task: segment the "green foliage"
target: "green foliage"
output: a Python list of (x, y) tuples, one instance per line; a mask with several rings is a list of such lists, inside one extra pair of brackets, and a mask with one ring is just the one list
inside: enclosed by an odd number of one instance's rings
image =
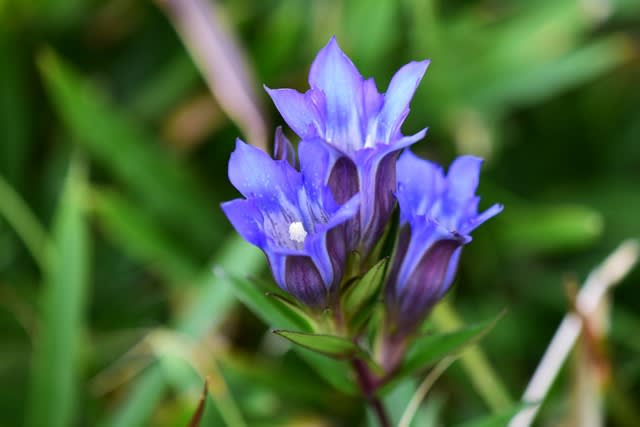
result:
[(517, 404), (507, 410), (501, 411), (495, 414), (489, 415), (472, 420), (459, 425), (459, 427), (502, 427), (509, 424), (508, 423), (510, 419), (527, 405)]
[(427, 334), (415, 340), (407, 355), (407, 358), (401, 370), (405, 372), (411, 372), (415, 370), (429, 366), (445, 357), (459, 352), (469, 345), (475, 343), (483, 336), (489, 332), (496, 324), (498, 319), (492, 319), (492, 320), (469, 326), (457, 331), (445, 333)]
[[(305, 329), (314, 320), (308, 320), (298, 317), (298, 313), (293, 312), (279, 300), (272, 298), (266, 293), (258, 288), (255, 283), (241, 279), (234, 279), (235, 285), (233, 289), (240, 301), (241, 301), (268, 325), (291, 329)], [(342, 391), (351, 394), (355, 391), (354, 386), (349, 379), (347, 367), (344, 363), (327, 358), (323, 355), (308, 349), (308, 345), (303, 347), (295, 347), (303, 359), (321, 376), (330, 384)]]
[[(214, 212), (206, 201), (205, 193), (196, 182), (190, 171), (175, 157), (159, 149), (160, 143), (113, 109), (88, 82), (84, 82), (50, 50), (40, 54), (39, 63), (47, 88), (57, 110), (77, 141), (83, 144), (97, 161), (109, 169), (139, 198), (148, 204), (149, 210), (169, 226), (187, 236), (202, 248), (212, 248), (211, 242), (221, 237), (214, 226)], [(218, 212), (218, 221), (223, 220)]]
[(34, 354), (31, 381), (30, 403), (26, 414), (27, 426), (40, 426), (45, 425), (60, 427), (71, 425), (78, 407), (77, 401), (80, 395), (80, 380), (85, 366), (82, 355), (82, 344), (85, 326), (85, 317), (89, 274), (90, 252), (86, 215), (86, 172), (83, 165), (76, 159), (71, 164), (53, 225), (52, 242), (48, 252), (45, 282), (41, 297), (41, 311), (37, 346)]
[(303, 347), (315, 352), (323, 354), (336, 359), (347, 359), (358, 355), (361, 351), (357, 345), (348, 339), (333, 335), (313, 334), (281, 330), (275, 330), (274, 333), (287, 339), (295, 344)]
[(388, 259), (385, 258), (380, 261), (361, 277), (353, 281), (342, 297), (342, 310), (349, 315), (349, 325), (353, 330), (358, 331), (369, 318), (379, 296), (388, 263)]

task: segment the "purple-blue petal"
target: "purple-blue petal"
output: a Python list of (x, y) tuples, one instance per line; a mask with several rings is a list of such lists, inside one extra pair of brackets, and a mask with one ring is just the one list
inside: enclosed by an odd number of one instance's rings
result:
[(265, 243), (265, 237), (262, 228), (262, 223), (263, 219), (260, 211), (251, 200), (238, 199), (220, 204), (222, 209), (237, 232), (246, 240), (250, 243), (259, 247), (264, 247)]
[(469, 233), (489, 219), (500, 213), (503, 209), (503, 205), (499, 204), (495, 204), (483, 212), (471, 218), (461, 226), (460, 232), (464, 234), (468, 234)]
[(261, 203), (278, 205), (283, 203), (282, 196), (291, 202), (296, 196), (294, 189), (301, 185), (301, 179), (298, 173), (285, 161), (274, 161), (268, 154), (257, 148), (245, 143), (238, 139), (236, 144), (236, 148), (231, 155), (229, 163), (229, 178), (232, 184), (247, 198), (259, 199)]
[(397, 195), (401, 210), (401, 221), (405, 222), (416, 215), (424, 215), (427, 211), (435, 202), (437, 197), (444, 191), (445, 179), (443, 171), (441, 167), (435, 163), (421, 159), (409, 150), (405, 150), (398, 160), (397, 165), (397, 176), (398, 186)]
[(456, 158), (450, 167), (447, 174), (448, 188), (448, 193), (449, 197), (458, 200), (466, 200), (473, 197), (478, 186), (480, 171), (483, 161), (480, 157), (466, 155)]
[(303, 94), (291, 89), (272, 89), (265, 87), (265, 89), (273, 101), (282, 116), (291, 129), (302, 138), (311, 138), (316, 137), (322, 134), (324, 126), (317, 108), (308, 94)]
[(382, 141), (389, 142), (399, 133), (401, 125), (408, 112), (410, 102), (428, 66), (430, 61), (426, 60), (418, 62), (410, 62), (398, 70), (390, 82), (388, 89), (384, 97), (384, 104), (381, 110), (378, 119), (379, 125), (379, 136)]
[(322, 141), (314, 140), (302, 140), (298, 146), (298, 154), (300, 162), (300, 169), (307, 189), (313, 197), (320, 197), (328, 179), (329, 169), (331, 165), (331, 154), (327, 146)]
[(277, 126), (275, 134), (274, 147), (274, 158), (277, 160), (284, 160), (294, 167), (296, 167), (296, 154), (293, 145), (284, 133), (281, 126)]
[(332, 165), (328, 179), (328, 185), (332, 192), (337, 203), (343, 203), (350, 199), (361, 189), (366, 192), (366, 190), (361, 184), (357, 165), (349, 157), (343, 156), (337, 159)]
[(290, 256), (286, 258), (285, 267), (285, 272), (286, 290), (292, 294), (298, 299), (310, 306), (318, 307), (322, 307), (326, 305), (328, 294), (328, 290), (318, 269), (311, 258), (306, 256)]
[(423, 255), (409, 277), (406, 284), (399, 297), (400, 303), (399, 307), (401, 327), (405, 329), (412, 329), (418, 325), (433, 305), (443, 296), (451, 282), (448, 274), (452, 268), (451, 261), (457, 262), (457, 257), (453, 256), (462, 244), (458, 240), (437, 240)]
[(362, 98), (363, 79), (356, 67), (340, 48), (333, 36), (326, 46), (318, 53), (311, 67), (309, 75), (309, 83), (313, 91), (321, 91), (324, 96), (326, 113), (325, 120), (325, 132), (324, 136), (328, 142), (344, 145), (351, 145), (355, 148), (359, 147), (363, 141), (361, 125), (357, 103)]

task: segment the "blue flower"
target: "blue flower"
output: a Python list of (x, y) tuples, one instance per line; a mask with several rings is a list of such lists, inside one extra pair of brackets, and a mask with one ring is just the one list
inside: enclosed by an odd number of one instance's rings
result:
[(310, 69), (309, 79), (310, 89), (303, 94), (291, 89), (266, 89), (286, 122), (302, 140), (322, 146), (327, 152), (329, 160), (321, 178), (332, 190), (337, 202), (344, 203), (357, 193), (361, 194), (360, 214), (348, 225), (349, 249), (357, 249), (364, 257), (368, 254), (382, 234), (395, 204), (393, 193), (396, 187), (396, 159), (401, 150), (424, 137), (426, 129), (408, 137), (402, 135), (400, 128), (409, 111), (409, 103), (430, 61), (412, 62), (402, 67), (393, 77), (385, 94), (380, 94), (373, 79), (364, 79), (352, 62), (342, 51), (333, 37), (318, 54)]
[(340, 283), (347, 254), (344, 238), (344, 223), (358, 212), (359, 196), (354, 196), (343, 204), (337, 204), (330, 190), (321, 180), (321, 172), (329, 160), (326, 153), (313, 144), (300, 143), (299, 150), (300, 171), (295, 170), (286, 138), (278, 131), (276, 138), (278, 142), (276, 149), (281, 160), (274, 160), (262, 151), (239, 140), (229, 162), (229, 179), (245, 198), (222, 203), (223, 210), (239, 234), (248, 241), (262, 249), (267, 256), (274, 278), (281, 288), (308, 305), (321, 308), (331, 304)]
[(446, 176), (438, 165), (419, 158), (407, 149), (400, 157), (397, 163), (398, 173), (398, 186), (396, 195), (400, 208), (400, 234), (386, 289), (386, 302), (391, 321), (400, 336), (409, 334), (419, 325), (435, 303), (443, 297), (454, 280), (462, 247), (471, 241), (470, 233), (487, 220), (502, 211), (503, 207), (497, 204), (478, 214), (479, 197), (474, 194), (478, 185), (482, 159), (471, 156), (461, 156), (452, 163)]

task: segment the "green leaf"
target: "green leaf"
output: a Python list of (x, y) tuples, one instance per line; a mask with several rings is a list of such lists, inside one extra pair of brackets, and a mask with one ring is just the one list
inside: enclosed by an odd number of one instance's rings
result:
[(153, 219), (144, 214), (133, 201), (114, 191), (94, 189), (91, 194), (92, 208), (111, 239), (119, 243), (123, 250), (134, 257), (150, 264), (152, 268), (160, 272), (175, 284), (180, 284), (193, 281), (201, 269), (196, 265), (178, 249), (179, 245), (175, 242), (163, 231), (161, 226), (154, 223)]
[(343, 307), (347, 313), (355, 312), (370, 301), (377, 296), (383, 280), (388, 262), (388, 258), (384, 258), (375, 265), (362, 277), (349, 286), (343, 296)]
[(603, 228), (603, 220), (601, 215), (593, 209), (577, 205), (557, 205), (545, 207), (533, 207), (509, 209), (509, 213), (500, 218), (500, 237), (505, 246), (517, 251), (536, 252), (556, 252), (583, 247), (592, 243), (600, 236)]
[[(464, 352), (460, 357), (461, 364), (475, 389), (488, 406), (495, 412), (508, 408), (513, 404), (513, 400), (510, 396), (505, 386), (479, 345), (473, 345)], [(456, 311), (446, 299), (437, 305), (431, 316), (434, 323), (439, 330), (447, 332), (463, 327), (463, 323)], [(500, 317), (499, 315), (496, 322)]]
[(357, 330), (370, 316), (372, 309), (377, 298), (384, 279), (388, 262), (388, 258), (384, 258), (375, 265), (361, 278), (357, 280), (348, 287), (343, 296), (343, 309), (353, 328)]
[(40, 328), (34, 354), (26, 425), (30, 427), (48, 426), (55, 427), (65, 427), (74, 424), (74, 415), (81, 397), (78, 390), (82, 368), (81, 357), (81, 345), (85, 320), (86, 296), (89, 274), (89, 235), (84, 211), (86, 192), (85, 184), (86, 174), (81, 165), (72, 161), (53, 225), (53, 240), (48, 259), (48, 266), (45, 276), (45, 285), (42, 291), (42, 311), (39, 320)]
[(557, 58), (548, 61), (542, 60), (534, 64), (526, 64), (526, 72), (512, 72), (506, 75), (495, 75), (496, 81), (488, 82), (477, 90), (479, 91), (472, 100), (480, 109), (493, 108), (501, 104), (508, 104), (512, 103), (527, 104), (538, 102), (568, 88), (574, 87), (592, 79), (622, 64), (631, 58), (629, 43), (625, 38), (618, 36), (610, 36), (595, 41), (583, 47), (579, 47)]
[[(232, 289), (234, 285), (226, 275), (214, 275), (209, 267), (199, 277), (185, 298), (186, 302), (173, 323), (177, 332), (199, 339), (210, 333), (212, 329), (221, 324), (234, 302)], [(168, 376), (160, 364), (153, 364), (133, 384), (130, 390), (122, 401), (122, 405), (114, 410), (109, 418), (103, 422), (100, 426), (119, 427), (141, 427), (149, 425), (150, 416), (161, 401), (169, 384)], [(252, 246), (238, 236), (234, 236), (225, 243), (212, 262), (214, 269), (224, 265), (231, 274), (257, 274), (264, 265), (264, 257), (260, 250)]]
[(147, 119), (158, 119), (179, 103), (200, 80), (198, 71), (191, 59), (182, 49), (177, 55), (156, 71), (154, 75), (145, 80), (144, 84), (139, 88), (131, 101), (132, 109), (141, 117)]
[(519, 403), (506, 410), (503, 410), (497, 413), (471, 420), (459, 425), (458, 427), (505, 427), (511, 419), (520, 411), (528, 405)]
[(503, 315), (502, 313), (494, 319), (471, 326), (452, 332), (427, 335), (417, 338), (408, 352), (404, 363), (402, 366), (398, 375), (400, 377), (432, 364), (447, 356), (458, 353), (468, 346), (477, 342), (492, 329)]
[(162, 142), (131, 122), (129, 118), (109, 104), (88, 81), (84, 80), (62, 61), (52, 51), (45, 51), (39, 57), (39, 64), (46, 88), (55, 108), (66, 126), (75, 137), (75, 141), (84, 146), (94, 159), (131, 190), (139, 201), (143, 204), (178, 236), (187, 240), (202, 253), (209, 253), (221, 236), (220, 230), (216, 224), (225, 224), (220, 209), (214, 209), (209, 197), (184, 163), (167, 150), (162, 149)]
[(0, 178), (0, 217), (5, 219), (22, 241), (39, 267), (44, 271), (48, 268), (45, 251), (48, 241), (48, 237), (46, 232), (36, 217), (18, 193), (5, 180), (1, 175)]
[(331, 335), (306, 333), (281, 330), (275, 330), (274, 333), (283, 337), (296, 344), (312, 351), (326, 355), (333, 358), (342, 359), (350, 358), (362, 352), (361, 349), (352, 341), (346, 338)]
[(288, 311), (291, 316), (295, 317), (305, 324), (304, 331), (313, 332), (318, 332), (319, 326), (317, 323), (299, 304), (280, 294), (275, 292), (267, 292), (266, 295), (276, 301), (280, 305), (282, 310)]
[[(308, 322), (303, 318), (299, 317), (297, 313), (287, 307), (279, 301), (269, 295), (255, 283), (251, 281), (232, 276), (231, 279), (234, 284), (233, 291), (238, 299), (253, 312), (271, 326), (278, 327), (302, 329), (309, 328)], [(225, 276), (224, 269), (220, 269), (217, 273)]]
[[(300, 329), (305, 327), (305, 322), (292, 316), (292, 312), (282, 311), (282, 305), (271, 299), (254, 284), (248, 281), (235, 278), (226, 274), (222, 275), (234, 282), (233, 291), (236, 295), (256, 316), (260, 318), (268, 325), (275, 325), (289, 329)], [(322, 377), (331, 385), (348, 394), (353, 394), (357, 391), (350, 379), (348, 368), (344, 362), (332, 359), (303, 347), (295, 347), (298, 354)]]

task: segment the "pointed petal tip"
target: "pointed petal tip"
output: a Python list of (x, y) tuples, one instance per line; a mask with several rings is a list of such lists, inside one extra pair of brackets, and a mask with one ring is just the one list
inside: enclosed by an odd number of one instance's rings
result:
[(325, 46), (325, 48), (337, 49), (338, 50), (342, 53), (342, 49), (340, 47), (339, 43), (338, 43), (336, 35), (332, 35), (329, 40)]
[(472, 155), (461, 155), (456, 158), (451, 164), (449, 168), (450, 172), (452, 170), (458, 171), (463, 170), (471, 170), (475, 171), (479, 173), (481, 167), (484, 162), (484, 159), (480, 157)]

